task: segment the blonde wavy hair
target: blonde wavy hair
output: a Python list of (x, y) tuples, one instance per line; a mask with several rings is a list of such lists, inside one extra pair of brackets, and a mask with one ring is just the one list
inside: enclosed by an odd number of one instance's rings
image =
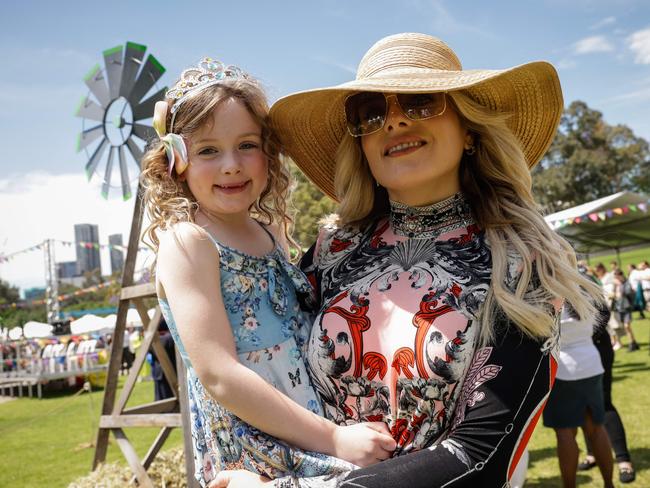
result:
[[(486, 343), (494, 338), (494, 325), (497, 315), (502, 312), (526, 335), (537, 338), (549, 337), (553, 334), (555, 322), (548, 305), (561, 297), (567, 300), (583, 320), (591, 320), (595, 314), (594, 303), (601, 299), (598, 286), (578, 273), (575, 254), (569, 243), (548, 227), (532, 195), (532, 178), (519, 142), (507, 125), (508, 115), (493, 112), (478, 103), (460, 90), (446, 94), (464, 126), (474, 137), (476, 152), (471, 156), (464, 154), (461, 160), (459, 171), (461, 189), (471, 206), (477, 223), (485, 232), (492, 256), (491, 284), (482, 311), (481, 342)], [(386, 189), (377, 187), (358, 140), (346, 134), (337, 151), (336, 160), (335, 186), (340, 203), (338, 210), (338, 225), (350, 225), (362, 227), (390, 210)], [(521, 275), (513, 291), (507, 286), (508, 256), (514, 254), (522, 259)], [(534, 280), (534, 269), (539, 281)]]
[[(276, 224), (282, 229), (283, 235), (293, 251), (299, 248), (291, 236), (291, 227), (293, 220), (286, 210), (291, 181), (289, 172), (280, 156), (278, 139), (270, 127), (267, 120), (269, 108), (265, 94), (257, 81), (247, 75), (246, 78), (225, 81), (202, 90), (192, 97), (184, 101), (176, 113), (173, 132), (189, 139), (205, 124), (210, 123), (213, 110), (222, 102), (228, 99), (236, 99), (242, 102), (255, 121), (261, 126), (262, 149), (268, 161), (268, 183), (250, 209), (251, 216), (265, 225)], [(144, 189), (143, 199), (147, 213), (151, 222), (144, 232), (143, 241), (157, 254), (159, 244), (158, 231), (170, 229), (174, 224), (181, 222), (194, 223), (199, 204), (186, 183), (174, 172), (168, 175), (168, 161), (163, 144), (157, 139), (142, 158), (142, 182)], [(171, 115), (168, 109), (166, 124), (167, 131), (171, 121)], [(167, 100), (170, 109), (174, 100)]]

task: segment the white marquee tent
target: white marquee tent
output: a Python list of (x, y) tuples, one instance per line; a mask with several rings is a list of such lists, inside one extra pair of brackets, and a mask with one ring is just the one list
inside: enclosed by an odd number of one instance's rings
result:
[(572, 243), (577, 252), (588, 254), (608, 250), (614, 250), (618, 253), (622, 248), (644, 244), (650, 244), (650, 201), (646, 195), (627, 192), (621, 192), (549, 215), (545, 219), (550, 226)]

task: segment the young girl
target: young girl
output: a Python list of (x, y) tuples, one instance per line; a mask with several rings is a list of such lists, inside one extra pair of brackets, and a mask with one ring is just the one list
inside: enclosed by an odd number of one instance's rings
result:
[[(295, 292), (308, 302), (312, 292), (306, 278), (287, 261), (289, 238), (285, 199), (289, 182), (287, 170), (281, 164), (274, 138), (266, 123), (268, 107), (263, 93), (257, 82), (238, 68), (205, 58), (195, 67), (185, 70), (176, 84), (156, 106), (153, 124), (161, 138), (147, 153), (143, 159), (146, 207), (152, 223), (146, 230), (157, 256), (156, 285), (161, 309), (187, 368), (196, 477), (205, 487), (221, 469), (245, 467), (271, 478), (284, 474), (313, 475), (339, 472), (387, 458), (396, 445), (381, 422), (342, 428), (322, 418), (322, 408), (304, 368), (302, 346), (310, 328), (310, 318), (302, 312)], [(293, 449), (263, 433), (275, 436), (308, 452)]]

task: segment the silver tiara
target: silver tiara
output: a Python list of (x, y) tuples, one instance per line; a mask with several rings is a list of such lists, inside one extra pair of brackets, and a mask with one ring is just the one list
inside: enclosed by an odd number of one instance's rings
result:
[(208, 87), (227, 80), (245, 79), (249, 79), (248, 75), (238, 67), (233, 65), (226, 65), (219, 61), (209, 57), (205, 57), (194, 67), (189, 68), (183, 71), (177, 83), (166, 93), (165, 97), (174, 101), (170, 111), (172, 115), (170, 126), (170, 132), (172, 132), (174, 122), (175, 114), (183, 102), (198, 92)]

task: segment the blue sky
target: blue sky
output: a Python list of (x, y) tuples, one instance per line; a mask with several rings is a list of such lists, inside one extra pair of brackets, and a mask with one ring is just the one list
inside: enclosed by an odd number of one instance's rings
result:
[[(167, 69), (158, 86), (170, 85), (183, 68), (207, 54), (242, 67), (262, 80), (272, 100), (294, 91), (341, 83), (352, 78), (357, 65), (366, 50), (381, 37), (398, 32), (423, 32), (443, 38), (455, 51), (466, 68), (504, 68), (539, 59), (549, 60), (558, 68), (567, 104), (578, 98), (604, 113), (606, 122), (628, 124), (639, 135), (650, 140), (650, 2), (639, 0), (437, 1), (433, 0), (284, 2), (252, 1), (112, 1), (108, 2), (78, 1), (25, 1), (4, 3), (0, 26), (0, 212), (21, 217), (0, 220), (0, 252), (12, 252), (49, 236), (72, 240), (72, 223), (93, 219), (100, 225), (100, 235), (129, 230), (130, 202), (102, 202), (98, 189), (74, 188), (85, 164), (85, 155), (75, 153), (75, 140), (82, 122), (73, 115), (80, 98), (88, 92), (82, 79), (93, 65), (101, 61), (102, 50), (130, 41), (144, 44)], [(57, 178), (71, 185), (64, 194), (54, 196), (49, 189)], [(8, 271), (9, 265), (0, 265), (0, 276), (24, 281), (25, 272)], [(35, 273), (31, 281), (43, 281)], [(64, 201), (74, 194), (74, 202)]]

